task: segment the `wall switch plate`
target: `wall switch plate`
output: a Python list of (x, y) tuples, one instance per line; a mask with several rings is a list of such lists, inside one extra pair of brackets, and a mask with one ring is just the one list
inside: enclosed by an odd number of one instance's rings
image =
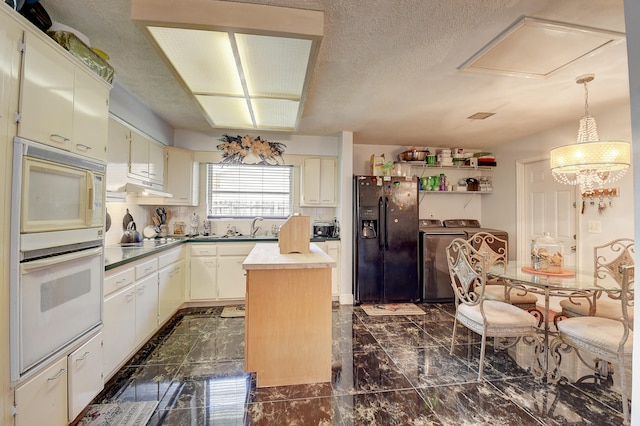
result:
[(602, 232), (601, 221), (591, 220), (589, 221), (588, 222), (588, 232), (591, 233), (600, 233)]

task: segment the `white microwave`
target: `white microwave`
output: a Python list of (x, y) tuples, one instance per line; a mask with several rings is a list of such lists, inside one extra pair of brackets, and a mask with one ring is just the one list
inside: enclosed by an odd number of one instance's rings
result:
[(20, 199), (20, 209), (11, 213), (18, 215), (12, 223), (19, 224), (21, 242), (20, 247), (21, 251), (33, 250), (50, 247), (104, 239), (105, 203), (105, 164), (92, 159), (20, 138), (14, 138), (14, 199)]

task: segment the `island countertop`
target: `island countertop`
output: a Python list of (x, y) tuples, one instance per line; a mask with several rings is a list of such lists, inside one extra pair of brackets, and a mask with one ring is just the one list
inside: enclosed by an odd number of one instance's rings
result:
[(312, 243), (310, 245), (310, 253), (306, 254), (295, 253), (289, 254), (280, 254), (280, 250), (277, 243), (257, 243), (243, 263), (243, 270), (286, 269), (304, 269), (327, 268), (333, 268), (337, 266), (337, 262), (316, 245)]

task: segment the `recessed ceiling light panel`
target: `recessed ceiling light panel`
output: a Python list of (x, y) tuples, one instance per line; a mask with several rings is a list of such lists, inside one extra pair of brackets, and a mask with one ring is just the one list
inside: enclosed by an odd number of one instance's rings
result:
[(149, 31), (168, 60), (174, 67), (191, 92), (198, 93), (223, 94), (239, 96), (245, 96), (238, 72), (228, 33), (224, 32), (182, 29), (163, 27), (148, 27)]
[(323, 32), (324, 13), (317, 11), (214, 0), (131, 0), (131, 18), (141, 24), (149, 38), (170, 65), (172, 72), (197, 102), (210, 124), (214, 127), (280, 130), (297, 130), (311, 74)]

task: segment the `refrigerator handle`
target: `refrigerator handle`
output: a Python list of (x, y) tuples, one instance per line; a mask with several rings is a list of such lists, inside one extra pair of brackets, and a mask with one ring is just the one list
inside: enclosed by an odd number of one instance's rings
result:
[(382, 227), (384, 227), (385, 223), (384, 211), (383, 202), (383, 198), (379, 196), (378, 207), (378, 213), (379, 227), (377, 237), (378, 238), (379, 250), (382, 251), (384, 247), (383, 243), (383, 231)]
[(387, 252), (389, 250), (388, 235), (388, 225), (387, 221), (388, 217), (387, 213), (388, 213), (389, 202), (388, 197), (385, 197), (384, 212), (384, 247)]

